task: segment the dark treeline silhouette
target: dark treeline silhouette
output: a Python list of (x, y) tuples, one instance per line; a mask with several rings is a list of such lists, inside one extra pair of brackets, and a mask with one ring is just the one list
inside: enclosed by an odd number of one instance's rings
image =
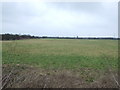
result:
[(116, 40), (120, 39), (120, 38), (107, 37), (46, 37), (48, 36), (44, 37), (45, 36), (39, 38), (49, 38), (53, 39), (51, 38), (56, 39), (112, 39)]
[(16, 40), (25, 39), (29, 39), (40, 38), (36, 36), (26, 35), (13, 34), (0, 34), (1, 39), (4, 40)]
[(56, 39), (109, 39), (116, 40), (120, 39), (120, 38), (108, 37), (77, 37), (79, 36), (73, 37), (53, 37), (43, 36), (38, 38), (47, 38), (45, 39), (49, 38), (53, 39), (51, 38)]
[(120, 39), (120, 38), (106, 37), (77, 37), (79, 36), (75, 37), (55, 37), (41, 36), (43, 37), (36, 36), (26, 35), (12, 34), (0, 34), (0, 39), (3, 40), (14, 40), (27, 39), (41, 39), (39, 38), (50, 39), (48, 38), (53, 39), (111, 39), (116, 40)]

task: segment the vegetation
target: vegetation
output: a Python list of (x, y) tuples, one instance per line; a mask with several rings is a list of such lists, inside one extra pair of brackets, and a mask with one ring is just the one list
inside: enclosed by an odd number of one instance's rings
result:
[[(106, 66), (107, 62), (109, 62), (112, 66), (113, 67), (117, 67), (117, 41), (109, 40), (108, 41), (102, 40), (62, 40), (46, 39), (43, 39), (39, 40), (29, 40), (11, 41), (4, 41), (3, 44), (3, 64), (13, 63), (20, 64), (27, 64), (36, 65), (41, 67), (52, 68), (75, 68), (86, 67), (103, 68), (103, 70)], [(11, 58), (9, 57), (10, 55), (11, 57)], [(101, 66), (102, 64), (102, 67)]]
[[(3, 58), (2, 64), (3, 63), (3, 67), (7, 69), (4, 70), (8, 70), (8, 67), (10, 67), (13, 66), (21, 70), (22, 67), (22, 70), (25, 70), (24, 73), (25, 74), (25, 71), (33, 72), (36, 72), (36, 74), (33, 75), (35, 77), (34, 75), (41, 75), (40, 73), (42, 73), (42, 77), (47, 74), (48, 77), (52, 83), (51, 79), (53, 79), (54, 80), (53, 77), (56, 77), (55, 81), (53, 81), (53, 84), (56, 82), (57, 79), (59, 84), (64, 82), (61, 81), (60, 83), (59, 80), (62, 80), (61, 76), (60, 75), (64, 75), (63, 78), (66, 79), (66, 83), (67, 83), (67, 79), (69, 83), (68, 84), (64, 84), (63, 87), (65, 87), (64, 85), (68, 85), (67, 87), (70, 87), (69, 85), (73, 85), (72, 87), (109, 87), (109, 86), (116, 87), (116, 84), (114, 84), (114, 79), (112, 79), (113, 80), (112, 83), (109, 83), (110, 82), (109, 78), (111, 78), (110, 73), (114, 73), (115, 74), (117, 73), (117, 67), (118, 67), (118, 41), (117, 40), (85, 40), (83, 39), (28, 39), (28, 40), (2, 41), (2, 58)], [(76, 86), (70, 83), (71, 82), (73, 81), (74, 83), (76, 82), (76, 79), (75, 78), (82, 78), (80, 80), (83, 80), (84, 83), (86, 84), (81, 86), (81, 85), (78, 85)], [(58, 86), (56, 86), (47, 83), (48, 86), (45, 87), (50, 87), (49, 85), (51, 85), (51, 87), (59, 87), (59, 85)], [(69, 81), (67, 77), (73, 77), (73, 79), (71, 79), (69, 78), (71, 81)], [(29, 69), (26, 70), (25, 67), (29, 67), (30, 68), (30, 71), (29, 71)], [(43, 86), (35, 86), (35, 87), (44, 87), (45, 84), (45, 82)], [(105, 81), (107, 84), (103, 83), (103, 81), (107, 78), (107, 80)], [(99, 84), (101, 83), (101, 85), (100, 86), (96, 82), (98, 80)], [(25, 86), (20, 86), (18, 85), (18, 87), (25, 87)], [(12, 84), (14, 88), (16, 85)], [(100, 78), (103, 76), (102, 80)], [(7, 73), (3, 71), (4, 73)], [(20, 74), (20, 75), (23, 75), (23, 74)], [(24, 77), (24, 78), (27, 78), (27, 77)], [(81, 81), (78, 82), (81, 83)], [(25, 83), (21, 85), (24, 85)], [(31, 70), (33, 70), (33, 71), (31, 71)], [(35, 69), (36, 71), (34, 71)], [(109, 70), (111, 71), (109, 72)], [(68, 73), (70, 74), (68, 75)], [(26, 83), (28, 83), (27, 81)], [(68, 76), (71, 75), (71, 76)], [(106, 86), (103, 86), (106, 85)], [(38, 80), (39, 81), (39, 79)], [(37, 83), (37, 82), (35, 81)]]
[(75, 37), (55, 37), (41, 36), (43, 37), (36, 36), (26, 35), (12, 34), (0, 34), (0, 39), (3, 40), (14, 40), (27, 39), (35, 39), (40, 38), (38, 39), (42, 38), (46, 39), (44, 38), (49, 39), (112, 39), (117, 40), (120, 38), (108, 37), (77, 37), (79, 36)]
[(1, 34), (0, 36), (2, 40), (14, 40), (27, 39), (31, 39), (38, 38), (40, 37), (28, 35), (24, 35), (12, 34)]

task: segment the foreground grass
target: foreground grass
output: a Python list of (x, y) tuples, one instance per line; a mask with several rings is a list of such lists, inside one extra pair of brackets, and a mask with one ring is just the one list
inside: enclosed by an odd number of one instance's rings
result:
[[(31, 39), (27, 40), (23, 40), (7, 41), (3, 41), (2, 44), (2, 53), (3, 75), (3, 85), (4, 87), (23, 88), (47, 88), (45, 87), (51, 88), (49, 87), (56, 88), (87, 88), (93, 87), (100, 88), (115, 88), (118, 86), (115, 80), (116, 79), (116, 81), (118, 77), (117, 73), (118, 63), (118, 41), (116, 40), (91, 40), (71, 39)], [(113, 78), (113, 74), (114, 76), (115, 78)]]

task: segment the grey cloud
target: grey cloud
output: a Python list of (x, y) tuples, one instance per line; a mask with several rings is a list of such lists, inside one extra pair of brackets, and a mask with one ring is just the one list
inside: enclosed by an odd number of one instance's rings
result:
[(50, 3), (52, 2), (46, 3), (17, 3), (11, 2), (13, 3), (3, 3), (2, 7), (3, 13), (2, 11), (3, 19), (2, 21), (3, 25), (3, 33), (8, 33), (6, 32), (15, 33), (26, 33), (34, 35), (41, 35), (60, 36), (105, 36), (113, 36), (115, 33), (117, 36), (117, 18), (118, 20), (117, 13), (117, 7), (113, 7), (115, 6), (111, 3), (107, 3), (89, 2), (81, 2), (77, 3), (69, 2), (71, 3), (60, 2), (56, 2)]

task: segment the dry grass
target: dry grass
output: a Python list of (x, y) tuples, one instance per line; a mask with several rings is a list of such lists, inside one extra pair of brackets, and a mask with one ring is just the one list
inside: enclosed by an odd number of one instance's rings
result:
[[(94, 73), (91, 73), (92, 70), (86, 69), (81, 69), (76, 71), (66, 70), (49, 70), (43, 69), (32, 67), (27, 67), (23, 65), (19, 65), (21, 66), (14, 66), (14, 67), (18, 68), (14, 70), (14, 71), (10, 76), (8, 82), (5, 87), (8, 88), (117, 88), (118, 86), (116, 84), (109, 71), (104, 71), (106, 72), (102, 73), (99, 71), (94, 71)], [(9, 66), (4, 66), (3, 69), (7, 71), (4, 71), (3, 76), (7, 75), (11, 70), (12, 66), (8, 65)], [(118, 73), (114, 71), (113, 73), (116, 74), (116, 78), (118, 77), (117, 74)], [(85, 73), (82, 73), (83, 71)], [(4, 81), (3, 84), (5, 83)], [(79, 73), (80, 71), (81, 73)], [(96, 72), (98, 73), (95, 73)]]

